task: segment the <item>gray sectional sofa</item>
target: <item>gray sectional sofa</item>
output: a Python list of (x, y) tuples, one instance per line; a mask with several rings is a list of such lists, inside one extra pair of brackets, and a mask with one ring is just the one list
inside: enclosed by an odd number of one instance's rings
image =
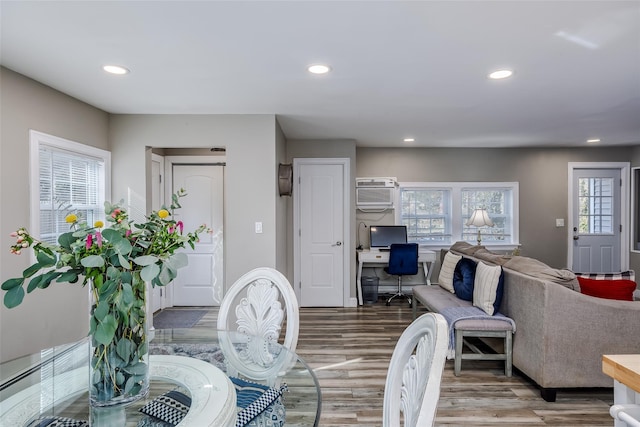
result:
[(593, 297), (579, 293), (579, 284), (573, 273), (567, 270), (554, 269), (534, 259), (517, 256), (507, 256), (493, 253), (481, 247), (460, 242), (451, 247), (452, 252), (489, 264), (503, 265), (504, 273), (504, 292), (500, 312), (514, 320), (516, 325), (516, 331), (513, 337), (513, 366), (539, 385), (542, 397), (548, 401), (555, 401), (557, 389), (572, 388), (613, 387), (613, 380), (602, 373), (602, 355), (607, 354), (623, 354), (640, 353), (640, 302), (611, 300)]

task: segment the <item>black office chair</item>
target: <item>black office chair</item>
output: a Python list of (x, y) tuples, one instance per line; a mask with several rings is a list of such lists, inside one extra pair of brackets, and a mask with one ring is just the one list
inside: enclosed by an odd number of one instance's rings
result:
[(389, 274), (398, 276), (398, 283), (397, 292), (387, 300), (386, 305), (390, 305), (391, 301), (392, 300), (397, 297), (405, 297), (411, 305), (411, 298), (402, 292), (402, 275), (415, 275), (418, 271), (418, 244), (414, 243), (404, 243), (402, 244), (393, 244), (390, 246), (389, 261), (388, 267), (383, 268)]

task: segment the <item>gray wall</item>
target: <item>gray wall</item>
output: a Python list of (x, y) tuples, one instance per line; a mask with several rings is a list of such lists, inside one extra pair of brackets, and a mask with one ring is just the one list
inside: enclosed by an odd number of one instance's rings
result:
[(528, 148), (498, 149), (448, 149), (426, 148), (404, 149), (380, 148), (357, 148), (357, 176), (395, 176), (400, 181), (414, 182), (479, 181), (519, 181), (520, 235), (523, 255), (534, 257), (554, 267), (563, 268), (567, 263), (567, 227), (556, 228), (555, 218), (567, 219), (568, 175), (568, 162), (629, 162), (633, 147), (612, 147), (604, 148), (588, 147), (584, 148), (548, 148), (532, 149)]
[[(29, 191), (29, 130), (34, 130), (103, 149), (108, 149), (108, 114), (5, 68), (0, 68), (0, 125), (0, 207), (0, 281), (20, 276), (23, 270), (33, 262), (30, 253), (23, 253), (20, 257), (10, 254), (8, 248), (15, 242), (8, 234), (21, 226), (29, 227), (30, 210)], [(57, 344), (74, 341), (86, 336), (88, 329), (88, 290), (79, 284), (55, 283), (45, 290), (38, 289), (26, 296), (24, 302), (16, 308), (9, 310), (2, 305), (0, 309), (0, 361), (4, 361)]]
[[(162, 148), (186, 147), (193, 148), (226, 147), (226, 163), (224, 188), (225, 198), (225, 289), (246, 272), (256, 267), (265, 266), (275, 268), (283, 263), (283, 250), (278, 248), (277, 242), (286, 240), (286, 231), (278, 227), (278, 215), (286, 215), (277, 194), (277, 123), (274, 115), (115, 115), (111, 117), (110, 136), (110, 146), (112, 153), (113, 184), (112, 191), (114, 199), (126, 198), (129, 189), (138, 194), (146, 194), (145, 154), (147, 147)], [(254, 225), (257, 220), (263, 223), (263, 233), (256, 235)], [(281, 135), (279, 145), (284, 143)]]

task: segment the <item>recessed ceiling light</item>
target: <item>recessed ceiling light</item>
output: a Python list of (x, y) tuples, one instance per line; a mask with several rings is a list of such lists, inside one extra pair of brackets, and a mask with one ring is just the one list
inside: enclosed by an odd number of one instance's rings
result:
[(589, 139), (585, 142), (590, 143), (599, 143), (601, 140), (598, 138), (591, 138), (593, 139)]
[(329, 66), (320, 64), (316, 64), (308, 67), (308, 71), (314, 74), (324, 74), (328, 73), (331, 69)]
[(403, 141), (406, 142), (415, 142), (415, 138), (404, 138)]
[(109, 73), (113, 74), (122, 75), (126, 74), (130, 72), (127, 68), (121, 66), (113, 65), (105, 65), (104, 67), (103, 65), (103, 70)]
[(503, 69), (501, 70), (497, 70), (489, 74), (489, 78), (494, 79), (502, 79), (507, 78), (513, 75), (513, 70)]

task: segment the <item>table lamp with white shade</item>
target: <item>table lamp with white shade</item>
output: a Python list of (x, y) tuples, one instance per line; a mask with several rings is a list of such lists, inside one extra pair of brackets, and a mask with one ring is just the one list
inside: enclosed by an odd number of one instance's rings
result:
[(477, 242), (478, 246), (481, 244), (481, 227), (487, 226), (492, 228), (495, 224), (490, 218), (485, 208), (479, 208), (474, 210), (470, 218), (465, 224), (467, 226), (474, 226), (478, 228)]

